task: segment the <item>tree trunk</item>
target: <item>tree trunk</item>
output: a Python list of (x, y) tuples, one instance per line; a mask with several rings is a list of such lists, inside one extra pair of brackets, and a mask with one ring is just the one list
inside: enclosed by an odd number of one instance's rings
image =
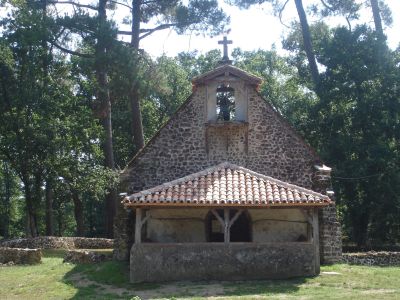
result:
[(39, 229), (38, 224), (39, 224), (37, 211), (41, 204), (43, 198), (42, 191), (43, 180), (42, 179), (42, 170), (38, 169), (34, 176), (34, 190), (33, 206), (34, 212), (33, 216), (35, 225), (36, 236), (40, 235), (39, 234)]
[[(140, 96), (139, 94), (137, 80), (133, 79), (130, 93), (129, 94), (129, 101), (131, 110), (132, 126), (133, 139), (136, 151), (140, 150), (144, 145), (144, 140), (142, 120), (140, 105)], [(134, 50), (137, 59), (138, 59), (139, 49), (140, 18), (141, 14), (141, 5), (140, 0), (132, 0), (132, 25), (131, 32), (132, 30), (131, 41), (131, 46)], [(136, 67), (133, 71), (132, 69), (135, 78), (138, 72)]]
[(26, 205), (26, 209), (27, 215), (26, 213), (27, 221), (26, 236), (29, 237), (35, 237), (38, 235), (37, 232), (36, 227), (37, 229), (36, 222), (36, 218), (34, 209), (32, 193), (31, 189), (32, 187), (29, 181), (25, 180), (23, 181), (24, 185), (24, 190)]
[[(111, 101), (110, 100), (108, 85), (108, 79), (106, 67), (106, 54), (107, 46), (106, 41), (103, 35), (107, 28), (107, 19), (106, 8), (107, 0), (99, 0), (98, 13), (98, 27), (97, 42), (95, 50), (95, 69), (98, 86), (97, 91), (97, 98), (102, 108), (102, 122), (105, 132), (105, 141), (103, 146), (103, 150), (105, 155), (105, 166), (113, 170), (115, 169), (112, 135)], [(106, 233), (108, 237), (113, 237), (113, 225), (115, 213), (116, 201), (116, 192), (111, 190), (105, 198), (105, 205), (106, 209), (105, 220)]]
[(4, 214), (2, 217), (3, 230), (2, 234), (4, 238), (8, 238), (9, 236), (10, 214), (10, 206), (12, 194), (13, 176), (11, 172), (7, 163), (3, 162), (3, 170), (4, 188), (5, 192), (4, 197), (5, 197), (4, 202), (4, 210), (5, 208)]
[(81, 200), (77, 191), (72, 189), (71, 188), (71, 192), (74, 205), (74, 215), (76, 223), (76, 235), (79, 236), (84, 236), (85, 230), (84, 225), (84, 221), (83, 204)]
[(370, 0), (371, 7), (372, 9), (375, 27), (375, 31), (376, 31), (380, 38), (384, 37), (382, 22), (380, 14), (379, 3), (378, 5), (378, 0)]
[(359, 249), (367, 246), (368, 234), (369, 216), (369, 212), (365, 212), (358, 216), (357, 220), (354, 224), (353, 226), (355, 235), (355, 240)]
[(296, 7), (299, 17), (302, 33), (304, 47), (307, 57), (312, 78), (315, 87), (317, 87), (319, 82), (319, 73), (312, 45), (311, 36), (308, 23), (306, 14), (303, 5), (302, 0), (295, 0)]
[(48, 236), (52, 236), (54, 235), (53, 216), (53, 205), (54, 193), (53, 188), (52, 179), (48, 178), (46, 182), (46, 188), (45, 192), (46, 206), (46, 234)]

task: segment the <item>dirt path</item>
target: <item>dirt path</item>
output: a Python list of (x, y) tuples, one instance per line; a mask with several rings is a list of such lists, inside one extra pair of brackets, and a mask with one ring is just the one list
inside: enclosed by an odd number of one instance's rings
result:
[(71, 280), (76, 287), (84, 287), (97, 286), (102, 293), (120, 296), (134, 297), (137, 296), (142, 300), (153, 299), (164, 299), (172, 297), (178, 297), (181, 295), (185, 295), (182, 297), (200, 297), (213, 298), (219, 295), (225, 295), (226, 289), (222, 284), (214, 283), (216, 284), (198, 285), (191, 283), (186, 285), (184, 282), (164, 284), (151, 290), (138, 290), (127, 288), (116, 287), (112, 285), (102, 284), (89, 279), (81, 273), (75, 273), (68, 278)]

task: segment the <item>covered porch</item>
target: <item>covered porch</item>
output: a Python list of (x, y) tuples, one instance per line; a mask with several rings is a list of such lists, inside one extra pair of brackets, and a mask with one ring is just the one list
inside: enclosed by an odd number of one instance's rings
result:
[(273, 179), (227, 163), (206, 170), (148, 190), (128, 196), (123, 202), (126, 208), (135, 211), (135, 232), (134, 243), (130, 252), (130, 273), (132, 282), (150, 282), (180, 280), (238, 280), (284, 278), (299, 276), (310, 276), (320, 273), (318, 209), (332, 202), (327, 196)]

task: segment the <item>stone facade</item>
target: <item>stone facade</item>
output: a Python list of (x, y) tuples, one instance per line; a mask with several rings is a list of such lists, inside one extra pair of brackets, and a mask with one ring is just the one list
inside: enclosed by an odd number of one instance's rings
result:
[(190, 243), (186, 244), (163, 244), (160, 248), (160, 244), (141, 244), (133, 246), (131, 252), (131, 282), (173, 281), (180, 280), (224, 280), (228, 278), (232, 280), (274, 279), (316, 275), (319, 272), (315, 270), (315, 253), (312, 243), (271, 243), (263, 244), (235, 243), (228, 246), (220, 243)]
[(320, 232), (319, 231), (320, 239), (320, 248), (321, 264), (330, 264), (337, 263), (341, 261), (342, 253), (341, 226), (337, 219), (336, 210), (335, 205), (331, 205), (325, 208), (320, 212), (319, 216)]
[[(315, 165), (322, 163), (317, 155), (290, 126), (257, 91), (255, 83), (243, 82), (239, 85), (241, 90), (234, 95), (241, 95), (237, 102), (246, 105), (241, 111), (241, 119), (227, 122), (217, 122), (210, 118), (210, 111), (215, 110), (215, 100), (211, 99), (215, 93), (214, 88), (219, 81), (230, 82), (241, 82), (240, 77), (226, 77), (211, 79), (210, 83), (202, 82), (194, 82), (195, 86), (194, 92), (190, 97), (153, 138), (132, 160), (122, 174), (122, 180), (121, 191), (131, 194), (197, 172), (226, 161), (249, 169), (256, 172), (293, 184), (318, 191), (319, 183), (315, 176)], [(338, 247), (331, 245), (340, 241), (340, 232), (337, 228), (336, 213), (330, 208), (321, 212), (321, 222), (329, 221), (331, 225), (321, 225), (321, 260), (329, 262), (340, 256)], [(115, 259), (127, 259), (132, 239), (132, 221), (121, 206), (116, 219), (115, 244)], [(324, 259), (324, 254), (329, 255), (329, 259)]]

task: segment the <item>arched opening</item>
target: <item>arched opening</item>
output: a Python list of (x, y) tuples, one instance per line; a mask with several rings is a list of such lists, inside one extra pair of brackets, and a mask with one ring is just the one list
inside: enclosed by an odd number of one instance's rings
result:
[[(230, 241), (233, 242), (251, 242), (251, 222), (249, 214), (245, 211), (240, 214), (240, 215), (236, 221), (235, 221), (231, 227), (230, 232)], [(230, 218), (233, 218), (237, 210), (230, 210)]]
[(234, 120), (235, 118), (235, 90), (231, 87), (228, 85), (223, 85), (225, 84), (218, 86), (216, 94), (216, 103), (217, 105), (216, 110), (217, 116), (217, 120), (222, 121), (227, 121)]
[[(207, 242), (224, 242), (224, 229), (220, 222), (217, 219), (214, 214), (213, 214), (210, 210), (206, 216), (205, 224), (206, 234), (206, 238)], [(223, 217), (223, 210), (216, 210), (219, 215)]]
[[(252, 242), (251, 225), (251, 220), (249, 215), (247, 211), (243, 211), (239, 216), (232, 225), (230, 229), (230, 242)], [(214, 214), (210, 211), (206, 217), (205, 224), (206, 236), (207, 242), (224, 242), (224, 228), (220, 222), (217, 219)], [(238, 211), (237, 209), (230, 209), (229, 212), (230, 220), (232, 220)], [(224, 211), (221, 209), (216, 210), (216, 211), (223, 220), (224, 217)]]

